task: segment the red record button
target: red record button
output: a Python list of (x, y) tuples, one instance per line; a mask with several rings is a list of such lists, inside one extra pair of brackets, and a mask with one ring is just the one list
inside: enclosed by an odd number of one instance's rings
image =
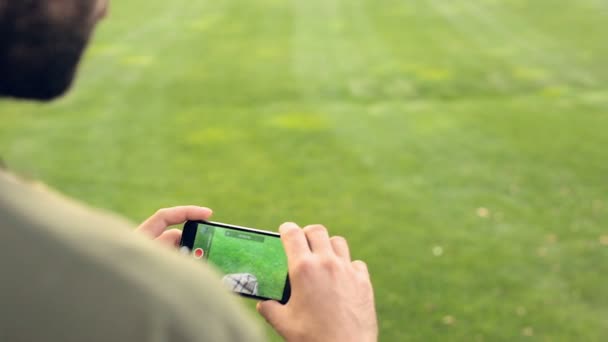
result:
[(194, 257), (197, 259), (201, 259), (204, 255), (204, 250), (201, 248), (196, 248), (194, 251)]

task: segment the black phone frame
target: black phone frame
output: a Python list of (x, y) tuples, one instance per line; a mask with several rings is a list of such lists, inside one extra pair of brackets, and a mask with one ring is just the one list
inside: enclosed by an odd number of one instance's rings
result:
[[(203, 224), (217, 227), (230, 229), (252, 233), (275, 237), (280, 237), (279, 233), (262, 230), (229, 224), (210, 221), (199, 220), (195, 221), (188, 221), (184, 224), (181, 241), (180, 242), (180, 247), (186, 247), (192, 251), (197, 231), (198, 224)], [(286, 304), (290, 298), (291, 292), (291, 288), (289, 278), (289, 274), (287, 274), (282, 297), (280, 300), (252, 295), (245, 294), (234, 291), (232, 292), (244, 297), (260, 300), (274, 300), (279, 302), (282, 304)]]

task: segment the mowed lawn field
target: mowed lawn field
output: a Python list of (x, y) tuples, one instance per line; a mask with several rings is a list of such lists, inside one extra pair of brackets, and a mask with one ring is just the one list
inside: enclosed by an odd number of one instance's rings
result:
[[(70, 95), (49, 106), (0, 102), (0, 155), (11, 170), (41, 181), (90, 204), (119, 212), (137, 223), (161, 207), (188, 203), (215, 208), (214, 220), (273, 230), (288, 219), (302, 224), (325, 223), (333, 234), (348, 237), (354, 258), (368, 261), (375, 287), (382, 341), (608, 341), (608, 2), (601, 0), (417, 0), (157, 1), (114, 1), (111, 15), (100, 28), (83, 64), (76, 87)], [(279, 340), (269, 329), (270, 340)]]
[(228, 233), (248, 235), (250, 234), (230, 231), (217, 227), (213, 236), (212, 247), (207, 256), (209, 262), (214, 263), (223, 274), (237, 274), (248, 273), (256, 277), (258, 284), (258, 295), (265, 298), (282, 298), (287, 274), (287, 263), (280, 238), (256, 235), (257, 239), (244, 239)]

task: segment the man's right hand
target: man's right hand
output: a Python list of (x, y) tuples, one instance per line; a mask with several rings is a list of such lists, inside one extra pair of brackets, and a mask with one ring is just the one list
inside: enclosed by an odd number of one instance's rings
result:
[(275, 301), (259, 302), (257, 308), (259, 312), (279, 334), (288, 341), (377, 341), (378, 331), (372, 285), (366, 264), (361, 261), (351, 261), (347, 240), (341, 237), (330, 237), (326, 228), (320, 225), (307, 226), (303, 229), (293, 223), (284, 223), (280, 229), (281, 237), (287, 255), (290, 281), (292, 290), (290, 300), (285, 306)]

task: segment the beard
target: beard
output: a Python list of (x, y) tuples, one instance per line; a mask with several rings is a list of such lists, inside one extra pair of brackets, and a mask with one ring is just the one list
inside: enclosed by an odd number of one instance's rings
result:
[(8, 48), (4, 58), (0, 58), (0, 96), (4, 96), (45, 101), (57, 98), (65, 93), (70, 87), (73, 81), (79, 61), (86, 46), (88, 38), (84, 35), (67, 32), (54, 31), (39, 32), (23, 39), (19, 43)]
[(63, 16), (52, 16), (49, 11), (47, 0), (36, 0), (22, 3), (5, 3), (9, 9), (0, 14), (0, 97), (5, 96), (25, 99), (42, 100), (50, 100), (64, 94), (71, 86), (78, 65), (95, 24), (90, 18), (96, 2), (92, 0), (73, 0), (71, 7), (66, 7), (56, 13), (70, 13)]

